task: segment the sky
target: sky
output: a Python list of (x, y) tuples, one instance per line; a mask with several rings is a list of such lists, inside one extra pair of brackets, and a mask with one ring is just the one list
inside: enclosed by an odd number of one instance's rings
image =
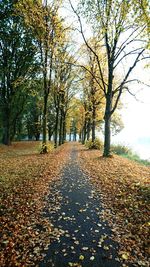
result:
[[(124, 106), (121, 112), (122, 116), (122, 119), (124, 123), (124, 128), (121, 133), (112, 138), (113, 143), (121, 143), (129, 146), (134, 149), (133, 150), (139, 154), (141, 158), (146, 159), (150, 159), (150, 87), (142, 85), (139, 84), (137, 89), (135, 85), (134, 86), (134, 90), (138, 92), (136, 94), (136, 98), (130, 95), (131, 94), (126, 94), (126, 96), (124, 96), (123, 102)], [(136, 77), (141, 77), (143, 78), (141, 79), (145, 81), (145, 83), (150, 84), (150, 78), (149, 71), (148, 69), (144, 69), (142, 65), (136, 68), (133, 74), (135, 78)], [(132, 85), (129, 86), (132, 87)]]
[(150, 102), (148, 104), (147, 98), (150, 101), (150, 93), (146, 88), (143, 92), (143, 97), (146, 101), (143, 103), (138, 102), (130, 97), (128, 99), (128, 103), (125, 109), (124, 107), (121, 113), (122, 113), (122, 119), (124, 123), (124, 128), (121, 133), (120, 133), (113, 138), (111, 140), (115, 143), (119, 143), (124, 144), (129, 146), (143, 158), (149, 158), (150, 160)]

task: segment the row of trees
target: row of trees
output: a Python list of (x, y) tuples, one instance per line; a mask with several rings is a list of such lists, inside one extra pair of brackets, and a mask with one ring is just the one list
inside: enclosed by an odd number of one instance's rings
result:
[(30, 138), (34, 137), (38, 140), (42, 131), (43, 141), (43, 152), (47, 151), (46, 143), (47, 129), (48, 127), (49, 140), (54, 132), (55, 147), (57, 146), (58, 132), (59, 129), (59, 144), (63, 143), (66, 133), (66, 116), (70, 97), (75, 94), (70, 92), (72, 83), (75, 76), (72, 65), (65, 64), (65, 61), (73, 62), (73, 58), (69, 53), (67, 37), (68, 28), (63, 25), (63, 20), (58, 16), (59, 2), (53, 1), (48, 5), (47, 0), (43, 3), (40, 1), (12, 1), (6, 0), (0, 3), (1, 17), (1, 29), (0, 52), (1, 60), (0, 64), (1, 72), (0, 106), (1, 114), (0, 118), (1, 122), (1, 134), (3, 143), (9, 145), (15, 136), (20, 136), (25, 127)]
[[(83, 144), (90, 136), (94, 142), (96, 128), (104, 123), (104, 156), (110, 155), (111, 130), (119, 132), (123, 126), (118, 112), (121, 96), (124, 91), (130, 92), (128, 84), (135, 80), (130, 76), (137, 63), (147, 57), (148, 47), (147, 43), (148, 23), (147, 16), (148, 1), (125, 1), (115, 0), (79, 1), (79, 8), (75, 9), (70, 0), (70, 5), (77, 19), (84, 43), (77, 51), (71, 39), (71, 29), (64, 20), (60, 15), (60, 9), (63, 1), (38, 1), (25, 0), (15, 1), (5, 0), (0, 3), (1, 20), (0, 25), (1, 30), (0, 49), (0, 116), (1, 130), (0, 134), (3, 143), (9, 145), (14, 138), (27, 134), (29, 138), (39, 140), (41, 133), (43, 140), (42, 153), (47, 152), (47, 132), (50, 140), (53, 135), (55, 146), (60, 145), (66, 140), (66, 134), (72, 135), (75, 141), (78, 135)], [(90, 38), (86, 38), (81, 19), (82, 15), (86, 19), (92, 33)], [(124, 63), (126, 63), (124, 73), (119, 70)], [(130, 55), (131, 60), (127, 64), (127, 59)]]
[[(121, 1), (119, 0), (114, 1), (112, 0), (99, 0), (95, 1), (85, 0), (80, 1), (78, 10), (75, 10), (71, 0), (69, 0), (72, 9), (78, 20), (81, 35), (82, 35), (84, 42), (89, 52), (93, 56), (97, 71), (89, 70), (84, 66), (91, 75), (96, 84), (96, 87), (100, 89), (101, 93), (105, 100), (104, 115), (105, 126), (104, 145), (104, 156), (109, 156), (110, 152), (111, 136), (111, 125), (112, 117), (118, 106), (121, 96), (125, 90), (126, 91), (130, 92), (128, 85), (137, 79), (131, 78), (131, 74), (137, 63), (149, 57), (147, 53), (148, 49), (148, 43), (149, 23), (148, 16), (149, 5), (147, 0), (139, 1), (134, 0), (130, 1), (126, 0)], [(91, 27), (93, 33), (94, 43), (86, 39), (81, 18), (82, 14), (87, 21), (87, 22)], [(118, 73), (123, 64), (126, 65), (125, 70), (118, 79)], [(127, 61), (130, 56), (130, 62)]]

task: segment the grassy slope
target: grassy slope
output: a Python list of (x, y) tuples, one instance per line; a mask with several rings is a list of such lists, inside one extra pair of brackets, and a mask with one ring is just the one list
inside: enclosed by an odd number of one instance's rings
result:
[(111, 148), (112, 153), (122, 156), (129, 159), (137, 162), (146, 166), (150, 166), (150, 161), (148, 160), (144, 160), (140, 158), (140, 156), (133, 151), (132, 150), (132, 149), (126, 146), (118, 144), (119, 145), (112, 145)]
[(142, 159), (137, 155), (135, 154), (130, 154), (132, 155), (128, 154), (123, 154), (120, 156), (124, 156), (123, 157), (128, 159), (131, 160), (132, 160), (146, 166), (150, 166), (150, 161)]

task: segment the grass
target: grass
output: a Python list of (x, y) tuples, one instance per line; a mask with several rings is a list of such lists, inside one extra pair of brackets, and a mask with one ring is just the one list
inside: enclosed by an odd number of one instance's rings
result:
[(150, 161), (142, 159), (136, 154), (132, 153), (134, 154), (124, 154), (120, 155), (122, 156), (129, 159), (137, 162), (146, 166), (150, 166)]
[(119, 145), (112, 145), (111, 147), (111, 151), (114, 153), (123, 157), (134, 161), (144, 165), (146, 166), (150, 166), (150, 161), (146, 160), (140, 158), (139, 155), (132, 151), (132, 149), (126, 146), (118, 144)]

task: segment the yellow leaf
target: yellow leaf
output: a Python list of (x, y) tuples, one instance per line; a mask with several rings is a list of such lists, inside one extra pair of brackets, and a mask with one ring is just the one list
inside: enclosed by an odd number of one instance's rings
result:
[(80, 255), (79, 258), (80, 260), (84, 260), (84, 256), (82, 255)]
[(127, 252), (125, 253), (124, 253), (121, 255), (122, 259), (127, 260), (129, 256), (129, 253)]

